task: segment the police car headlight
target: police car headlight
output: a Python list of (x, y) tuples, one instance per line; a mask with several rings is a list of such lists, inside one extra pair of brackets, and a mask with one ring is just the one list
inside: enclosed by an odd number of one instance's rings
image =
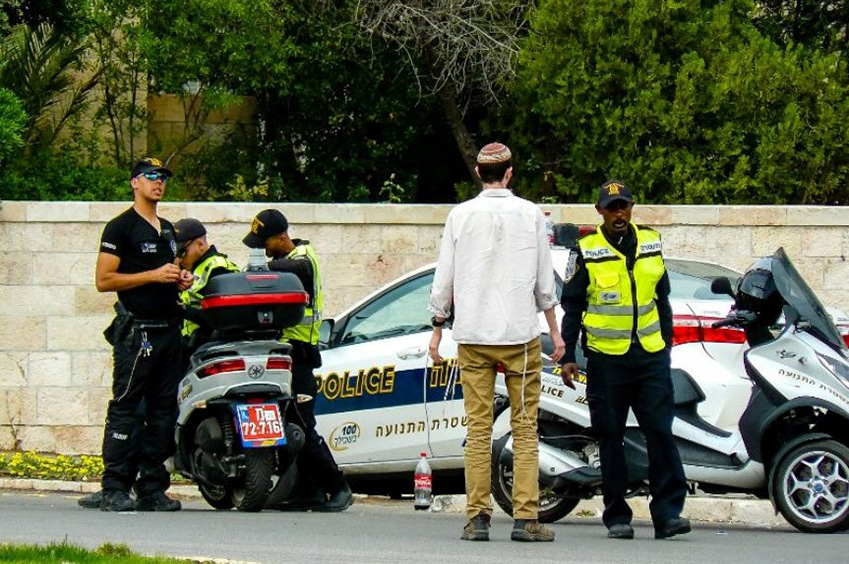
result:
[(820, 362), (826, 369), (840, 380), (843, 385), (849, 388), (849, 367), (845, 362), (817, 353)]

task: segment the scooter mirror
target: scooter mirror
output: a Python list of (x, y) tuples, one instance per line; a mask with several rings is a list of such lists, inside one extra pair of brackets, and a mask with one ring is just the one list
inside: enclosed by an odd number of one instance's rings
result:
[(325, 349), (329, 348), (332, 332), (334, 325), (334, 319), (323, 319), (319, 329), (318, 345), (320, 349)]
[(711, 286), (711, 291), (715, 294), (723, 294), (728, 295), (733, 298), (735, 298), (734, 292), (732, 288), (730, 280), (726, 277), (717, 277), (712, 281)]

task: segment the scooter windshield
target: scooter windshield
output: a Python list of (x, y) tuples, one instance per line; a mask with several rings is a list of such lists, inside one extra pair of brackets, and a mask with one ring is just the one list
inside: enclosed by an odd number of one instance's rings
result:
[(846, 346), (827, 311), (793, 265), (783, 248), (779, 248), (773, 256), (772, 273), (777, 289), (787, 304), (796, 310), (804, 321), (808, 322), (820, 335), (824, 339), (839, 349), (845, 349)]

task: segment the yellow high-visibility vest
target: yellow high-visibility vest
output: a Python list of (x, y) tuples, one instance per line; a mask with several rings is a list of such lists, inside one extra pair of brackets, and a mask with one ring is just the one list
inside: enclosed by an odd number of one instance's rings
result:
[(579, 239), (578, 244), (589, 275), (588, 306), (583, 318), (589, 350), (611, 355), (623, 355), (629, 350), (634, 331), (645, 351), (656, 352), (666, 347), (661, 332), (658, 312), (655, 300), (657, 285), (665, 271), (661, 252), (662, 248), (660, 234), (649, 228), (640, 228), (632, 223), (636, 232), (637, 247), (633, 270), (628, 270), (626, 257), (613, 247), (602, 234), (601, 227)]
[[(232, 272), (238, 272), (240, 269), (223, 254), (214, 254), (205, 259), (194, 268), (192, 272), (195, 277), (194, 281), (190, 287), (180, 293), (180, 300), (186, 307), (201, 308), (201, 302), (203, 298), (202, 292), (205, 288), (209, 280), (209, 276), (212, 271), (219, 268), (223, 268)], [(198, 329), (198, 325), (188, 320), (184, 320), (181, 332), (184, 337), (189, 337)]]
[(314, 345), (318, 343), (320, 325), (322, 320), (323, 298), (320, 276), (320, 270), (317, 257), (311, 245), (305, 243), (296, 246), (287, 256), (287, 260), (305, 256), (311, 263), (313, 270), (313, 286), (311, 294), (312, 300), (305, 309), (304, 317), (298, 325), (284, 330), (282, 334), (282, 341), (294, 340), (309, 343)]

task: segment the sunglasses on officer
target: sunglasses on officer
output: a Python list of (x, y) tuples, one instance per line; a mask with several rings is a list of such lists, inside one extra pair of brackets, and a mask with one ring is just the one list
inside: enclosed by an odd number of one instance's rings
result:
[(187, 253), (190, 246), (195, 243), (199, 239), (195, 238), (190, 240), (185, 243), (177, 250), (176, 257), (181, 259), (184, 258)]
[(147, 180), (154, 181), (160, 180), (161, 182), (166, 183), (169, 177), (168, 175), (162, 172), (147, 172), (142, 174)]

